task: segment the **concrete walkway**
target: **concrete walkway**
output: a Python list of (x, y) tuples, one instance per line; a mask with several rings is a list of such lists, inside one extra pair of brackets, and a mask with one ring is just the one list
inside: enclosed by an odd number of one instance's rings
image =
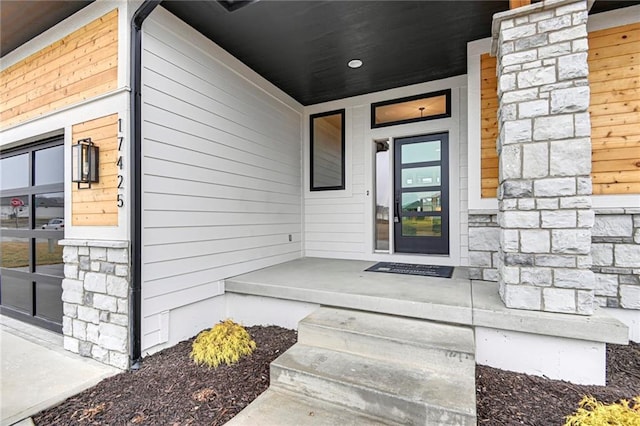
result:
[(94, 385), (103, 379), (118, 373), (117, 369), (65, 351), (62, 346), (62, 336), (0, 315), (0, 352), (1, 374), (0, 401), (0, 426), (11, 425), (54, 405)]

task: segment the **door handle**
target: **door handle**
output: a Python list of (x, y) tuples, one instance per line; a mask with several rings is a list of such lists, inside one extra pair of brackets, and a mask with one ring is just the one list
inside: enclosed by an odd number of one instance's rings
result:
[(400, 204), (399, 197), (396, 197), (395, 202), (395, 207), (394, 222), (396, 223), (400, 222)]

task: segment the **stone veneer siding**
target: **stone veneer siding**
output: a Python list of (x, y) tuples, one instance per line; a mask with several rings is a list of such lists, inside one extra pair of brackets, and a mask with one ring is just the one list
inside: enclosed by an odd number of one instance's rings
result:
[(471, 279), (475, 279), (489, 281), (498, 281), (498, 257), (500, 233), (497, 217), (497, 213), (493, 212), (485, 212), (487, 213), (469, 214), (469, 274)]
[(593, 263), (592, 270), (595, 274), (596, 282), (595, 292), (597, 301), (600, 306), (617, 308), (640, 309), (640, 209), (611, 209), (597, 212), (595, 223), (592, 233), (592, 253)]
[(591, 207), (591, 128), (588, 110), (590, 98), (587, 58), (587, 0), (547, 0), (495, 15), (493, 23), (494, 51), (497, 57), (498, 94), (499, 104), (498, 119), (499, 185), (498, 196), (499, 204), (500, 248), (498, 256), (498, 278), (501, 296), (507, 307), (514, 308), (589, 315), (593, 313), (595, 280), (591, 267), (591, 228), (594, 222), (594, 213)]
[[(593, 262), (592, 270), (595, 274), (595, 299), (600, 306), (605, 307), (632, 309), (640, 309), (640, 209), (601, 209), (596, 211), (595, 222), (592, 232), (591, 250)], [(487, 212), (477, 213), (469, 215), (469, 239), (470, 279), (497, 281), (497, 259), (499, 247), (499, 231), (496, 212)]]
[(122, 369), (129, 368), (129, 298), (130, 266), (129, 243), (119, 241), (64, 240), (60, 244), (64, 246), (63, 258), (65, 278), (62, 283), (63, 317), (63, 334), (64, 348), (70, 351)]

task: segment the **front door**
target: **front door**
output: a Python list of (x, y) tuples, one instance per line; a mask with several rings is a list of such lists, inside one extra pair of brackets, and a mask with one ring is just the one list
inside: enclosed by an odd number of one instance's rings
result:
[(395, 171), (394, 185), (395, 193), (394, 227), (395, 253), (449, 254), (449, 230), (448, 133), (401, 138), (396, 139), (394, 151)]

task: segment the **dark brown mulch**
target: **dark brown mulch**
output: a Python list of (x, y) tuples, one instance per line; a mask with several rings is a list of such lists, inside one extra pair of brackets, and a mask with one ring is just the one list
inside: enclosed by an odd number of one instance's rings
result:
[(222, 365), (217, 370), (195, 365), (189, 357), (193, 338), (144, 359), (141, 368), (134, 372), (125, 372), (104, 380), (94, 387), (68, 399), (59, 405), (43, 412), (33, 418), (36, 425), (123, 425), (128, 424), (151, 425), (222, 425), (240, 411), (269, 386), (269, 364), (297, 341), (296, 331), (273, 326), (265, 327), (247, 327), (258, 347), (250, 357), (245, 357), (233, 366)]
[[(99, 384), (34, 417), (35, 425), (144, 425), (222, 425), (240, 411), (269, 386), (268, 364), (297, 341), (295, 331), (270, 326), (247, 328), (257, 344), (256, 352), (233, 366), (223, 366), (215, 370), (197, 366), (189, 359), (192, 339), (145, 358), (141, 370), (134, 372), (126, 372), (105, 380)], [(478, 416), (478, 425), (563, 425), (565, 416), (576, 410), (578, 401), (586, 394), (591, 394), (604, 402), (614, 402), (622, 398), (630, 399), (640, 393), (640, 344), (626, 346), (609, 345), (607, 349), (608, 365), (607, 386), (579, 386), (565, 382), (503, 371), (481, 366), (476, 368)]]
[(640, 394), (640, 344), (632, 343), (628, 346), (607, 345), (607, 386), (589, 386), (575, 385), (567, 382), (508, 372), (484, 366), (476, 366), (476, 378), (478, 425), (564, 425), (566, 416), (571, 414), (578, 408), (578, 403), (584, 395), (592, 395), (602, 402), (612, 403), (622, 399), (629, 400)]

